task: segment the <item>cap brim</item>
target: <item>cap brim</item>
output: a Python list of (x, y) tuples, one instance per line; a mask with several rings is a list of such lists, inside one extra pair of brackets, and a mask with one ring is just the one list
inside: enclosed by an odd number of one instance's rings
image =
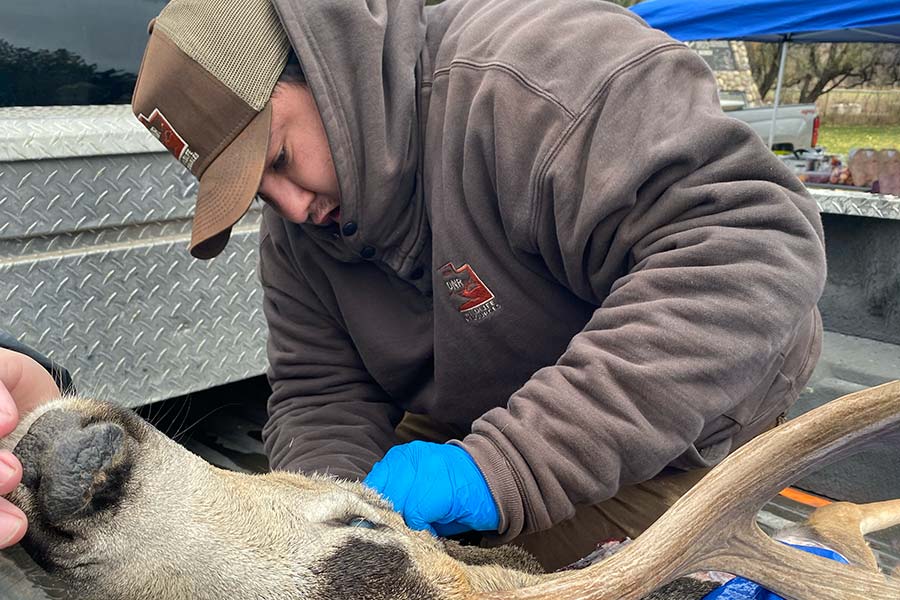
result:
[(195, 258), (206, 259), (213, 258), (224, 249), (230, 236), (231, 229), (248, 210), (257, 192), (265, 166), (271, 122), (271, 103), (267, 104), (206, 169), (200, 178), (196, 207), (193, 222), (190, 252)]

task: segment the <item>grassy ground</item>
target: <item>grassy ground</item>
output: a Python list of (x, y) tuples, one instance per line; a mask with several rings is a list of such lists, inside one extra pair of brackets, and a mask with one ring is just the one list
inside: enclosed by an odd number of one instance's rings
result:
[(826, 151), (830, 153), (847, 155), (851, 148), (873, 148), (878, 149), (893, 148), (900, 149), (900, 125), (886, 126), (831, 126), (823, 125), (820, 130), (818, 145), (825, 147)]

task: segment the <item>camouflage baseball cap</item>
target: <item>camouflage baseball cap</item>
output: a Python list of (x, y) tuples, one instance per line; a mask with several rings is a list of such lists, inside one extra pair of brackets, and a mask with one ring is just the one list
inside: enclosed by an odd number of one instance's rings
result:
[(150, 34), (132, 100), (134, 114), (199, 181), (190, 246), (192, 256), (205, 259), (215, 257), (226, 246), (232, 228), (248, 209), (256, 193), (264, 170), (271, 119), (270, 95), (286, 64), (290, 45), (270, 0), (172, 0), (150, 25)]

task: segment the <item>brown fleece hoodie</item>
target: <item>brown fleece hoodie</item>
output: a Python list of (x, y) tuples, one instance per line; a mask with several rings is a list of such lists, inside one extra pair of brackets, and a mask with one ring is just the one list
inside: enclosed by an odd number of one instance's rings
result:
[(333, 153), (342, 196), (342, 227), (293, 226), (267, 209), (261, 235), (260, 275), (264, 286), (273, 392), (264, 440), (274, 468), (332, 473), (360, 479), (396, 440), (393, 429), (406, 410), (472, 429), (460, 443), (480, 465), (501, 511), (501, 539), (548, 527), (572, 515), (574, 504), (598, 502), (615, 494), (620, 486), (651, 478), (667, 466), (709, 466), (768, 425), (794, 401), (818, 357), (821, 328), (815, 305), (826, 279), (821, 224), (814, 201), (749, 128), (721, 112), (712, 73), (695, 53), (616, 6), (593, 0), (454, 0), (423, 11), (416, 1), (274, 0), (320, 109)]

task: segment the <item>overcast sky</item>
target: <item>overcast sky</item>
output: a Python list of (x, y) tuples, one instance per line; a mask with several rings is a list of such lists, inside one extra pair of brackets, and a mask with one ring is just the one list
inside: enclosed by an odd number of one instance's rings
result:
[(166, 0), (0, 0), (0, 38), (16, 46), (36, 50), (65, 48), (83, 58), (88, 64), (95, 63), (102, 69), (113, 68), (136, 72), (147, 38), (147, 24), (166, 5)]

